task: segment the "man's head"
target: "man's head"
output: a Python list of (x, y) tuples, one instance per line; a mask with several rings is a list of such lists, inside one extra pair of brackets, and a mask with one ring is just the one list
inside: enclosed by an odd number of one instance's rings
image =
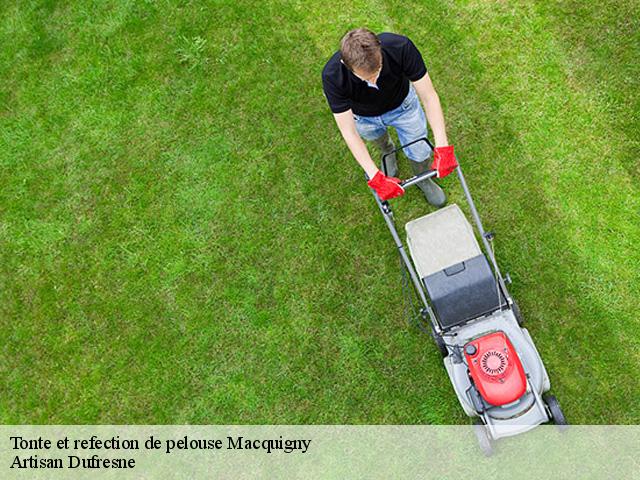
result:
[(376, 82), (382, 67), (382, 53), (379, 39), (374, 33), (365, 28), (359, 28), (348, 32), (342, 39), (341, 44), (341, 53), (342, 61), (355, 75), (364, 80), (374, 83)]

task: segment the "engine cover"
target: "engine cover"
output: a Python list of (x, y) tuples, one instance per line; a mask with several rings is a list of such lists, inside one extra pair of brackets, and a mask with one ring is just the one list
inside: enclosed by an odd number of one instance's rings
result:
[(492, 405), (499, 406), (513, 402), (521, 397), (526, 392), (526, 377), (520, 360), (513, 346), (504, 332), (499, 331), (481, 337), (472, 341), (465, 345), (464, 350), (470, 374), (476, 387), (484, 399)]

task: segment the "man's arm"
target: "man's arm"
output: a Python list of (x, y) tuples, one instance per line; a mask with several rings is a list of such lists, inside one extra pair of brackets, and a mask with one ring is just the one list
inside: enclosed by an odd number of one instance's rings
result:
[(447, 146), (448, 143), (444, 118), (438, 94), (437, 93), (427, 72), (420, 80), (412, 82), (424, 107), (428, 123), (433, 131), (435, 143), (435, 147)]
[(379, 170), (372, 159), (364, 142), (356, 130), (356, 125), (351, 108), (349, 110), (334, 115), (335, 120), (342, 135), (346, 143), (356, 160), (365, 171), (369, 179), (373, 178)]
[(348, 111), (340, 113), (334, 115), (336, 122), (341, 133), (350, 150), (357, 161), (365, 171), (368, 177), (368, 185), (375, 190), (381, 201), (386, 200), (400, 196), (404, 194), (404, 189), (399, 185), (400, 180), (393, 177), (388, 177), (381, 172), (371, 158), (367, 148), (357, 131), (352, 112), (350, 109)]

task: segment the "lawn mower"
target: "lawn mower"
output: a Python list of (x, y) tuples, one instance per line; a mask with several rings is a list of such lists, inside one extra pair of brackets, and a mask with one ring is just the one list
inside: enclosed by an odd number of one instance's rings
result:
[[(540, 356), (527, 329), (523, 327), (523, 319), (517, 304), (506, 289), (511, 277), (501, 274), (493, 249), (494, 234), (485, 231), (458, 161), (443, 173), (456, 172), (484, 249), (480, 247), (471, 225), (458, 205), (453, 204), (408, 222), (405, 226), (408, 255), (394, 224), (393, 214), (388, 201), (381, 201), (372, 188), (373, 195), (398, 249), (405, 278), (407, 273), (420, 301), (418, 325), (432, 336), (444, 359), (444, 364), (464, 413), (475, 419), (474, 428), (479, 444), (485, 455), (491, 455), (496, 440), (528, 431), (542, 423), (553, 422), (563, 430), (567, 422), (555, 396), (545, 394), (550, 390), (550, 381)], [(443, 171), (436, 167), (399, 183), (404, 189), (436, 176), (442, 176)], [(386, 171), (386, 157), (417, 142), (424, 141), (434, 150), (432, 143), (425, 137), (383, 155), (383, 170)]]

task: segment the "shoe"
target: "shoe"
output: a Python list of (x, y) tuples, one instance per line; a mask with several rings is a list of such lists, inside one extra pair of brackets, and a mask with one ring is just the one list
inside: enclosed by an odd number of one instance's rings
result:
[[(422, 191), (428, 203), (437, 208), (443, 207), (447, 202), (447, 197), (443, 189), (431, 179), (424, 180), (417, 184), (417, 185)], [(421, 162), (410, 161), (415, 176), (428, 170), (428, 163), (426, 159), (425, 161)]]
[[(395, 149), (395, 145), (387, 132), (377, 139), (373, 140), (373, 142), (381, 152), (381, 158)], [(398, 173), (396, 152), (394, 152), (386, 157), (386, 172), (381, 159), (380, 168), (385, 175), (395, 177)]]

